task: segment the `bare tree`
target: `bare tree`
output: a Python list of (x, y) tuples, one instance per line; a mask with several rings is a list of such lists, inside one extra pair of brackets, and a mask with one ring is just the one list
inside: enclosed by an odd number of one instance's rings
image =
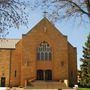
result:
[(25, 10), (26, 8), (26, 2), (22, 0), (0, 0), (0, 36), (3, 37), (7, 34), (9, 33), (9, 29), (12, 27), (20, 28), (18, 27), (23, 24), (26, 25), (27, 23), (27, 15)]
[(85, 21), (89, 22), (90, 20), (90, 0), (38, 0), (35, 2), (35, 6), (37, 6), (38, 8), (38, 6), (42, 8), (43, 8), (43, 6), (45, 11), (45, 8), (48, 13), (49, 20), (50, 19), (54, 21), (61, 19), (70, 18), (68, 19), (72, 18), (76, 18), (74, 19), (78, 18), (82, 20), (80, 21)]
[[(35, 1), (34, 4), (34, 8), (39, 7), (44, 9), (41, 9), (48, 13), (47, 16), (50, 20), (54, 22), (58, 20), (62, 20), (66, 18), (71, 18), (69, 19), (74, 18), (79, 18), (79, 22), (81, 18), (81, 21), (86, 21), (90, 23), (90, 0), (32, 0)], [(25, 10), (26, 6), (28, 2), (28, 0), (0, 0), (0, 34), (3, 38), (3, 32), (5, 36), (6, 33), (7, 35), (9, 31), (8, 30), (12, 27), (20, 28), (18, 27), (23, 24), (26, 25), (28, 20), (27, 19), (27, 15), (29, 15), (25, 13), (29, 11)]]

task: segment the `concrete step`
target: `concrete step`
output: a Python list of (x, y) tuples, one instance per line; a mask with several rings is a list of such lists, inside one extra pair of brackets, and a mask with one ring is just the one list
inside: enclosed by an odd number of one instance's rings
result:
[(69, 88), (67, 87), (66, 87), (65, 83), (58, 82), (54, 81), (55, 82), (51, 81), (35, 81), (31, 83), (30, 86), (27, 87), (31, 88), (36, 89), (34, 88), (41, 89), (55, 89), (60, 88), (58, 89), (65, 88)]

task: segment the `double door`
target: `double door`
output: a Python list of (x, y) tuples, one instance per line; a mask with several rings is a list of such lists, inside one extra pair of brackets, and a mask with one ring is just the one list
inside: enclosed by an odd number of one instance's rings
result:
[(52, 71), (50, 70), (37, 70), (37, 80), (52, 80)]

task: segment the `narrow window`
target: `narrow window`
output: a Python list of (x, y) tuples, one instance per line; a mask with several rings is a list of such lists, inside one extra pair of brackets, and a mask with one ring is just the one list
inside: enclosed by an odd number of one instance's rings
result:
[(17, 73), (15, 69), (14, 76), (15, 76), (15, 78)]
[(48, 53), (46, 51), (45, 56), (45, 60), (48, 60)]
[(49, 52), (49, 60), (51, 60), (52, 59), (51, 52)]
[(44, 54), (45, 53), (41, 52), (41, 60), (44, 60)]

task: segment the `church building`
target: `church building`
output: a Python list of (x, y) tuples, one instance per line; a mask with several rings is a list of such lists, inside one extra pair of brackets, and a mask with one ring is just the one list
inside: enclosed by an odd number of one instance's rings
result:
[(40, 22), (27, 33), (22, 35), (22, 39), (18, 40), (14, 39), (10, 39), (2, 40), (0, 38), (0, 85), (3, 86), (20, 86), (24, 87), (25, 86), (29, 86), (29, 83), (33, 83), (37, 81), (42, 81), (40, 82), (47, 81), (46, 83), (51, 82), (64, 82), (68, 85), (67, 86), (73, 85), (77, 83), (77, 56), (76, 47), (73, 47), (68, 41), (68, 40), (67, 36), (63, 35), (47, 18), (43, 18)]

